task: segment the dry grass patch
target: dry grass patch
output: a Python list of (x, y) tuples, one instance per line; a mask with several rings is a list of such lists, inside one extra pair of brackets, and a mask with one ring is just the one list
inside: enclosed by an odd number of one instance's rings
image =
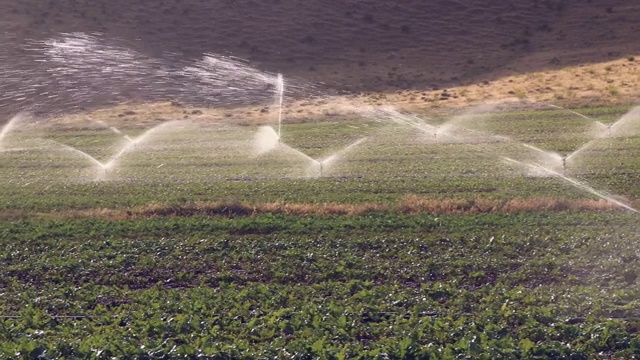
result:
[(594, 211), (606, 211), (613, 210), (615, 206), (604, 200), (597, 200), (587, 199), (573, 200), (557, 198), (525, 198), (508, 200), (504, 201), (500, 200), (480, 199), (465, 200), (449, 199), (439, 200), (414, 197), (407, 197), (398, 205), (398, 210), (403, 213), (417, 214), (426, 213), (461, 214), (498, 213), (520, 213), (524, 212), (559, 211), (577, 210)]
[(433, 199), (410, 196), (400, 202), (397, 207), (397, 210), (402, 213), (411, 214), (436, 213), (441, 214), (473, 214), (494, 212), (500, 207), (500, 203), (496, 200), (480, 199), (465, 200), (455, 199)]
[[(483, 199), (433, 199), (414, 196), (409, 196), (395, 203), (362, 203), (352, 204), (330, 203), (297, 203), (275, 202), (258, 203), (242, 202), (193, 202), (177, 205), (154, 203), (128, 210), (114, 209), (101, 209), (71, 210), (46, 214), (37, 214), (33, 217), (73, 219), (95, 218), (117, 220), (145, 219), (152, 218), (205, 216), (210, 217), (247, 217), (265, 214), (274, 214), (298, 216), (356, 216), (365, 214), (390, 213), (417, 215), (424, 214), (445, 214), (468, 215), (490, 213), (513, 213), (579, 211), (619, 211), (620, 208), (604, 200), (551, 198), (522, 198), (507, 200)], [(631, 204), (637, 206), (640, 201), (636, 201)]]

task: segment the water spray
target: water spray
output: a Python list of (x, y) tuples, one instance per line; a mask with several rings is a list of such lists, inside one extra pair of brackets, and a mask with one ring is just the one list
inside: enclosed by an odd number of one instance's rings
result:
[(506, 162), (529, 168), (536, 171), (541, 171), (545, 174), (565, 181), (577, 188), (590, 193), (615, 205), (638, 214), (640, 214), (640, 211), (620, 201), (619, 201), (604, 193), (595, 189), (588, 185), (577, 180), (552, 170), (539, 165), (519, 161), (508, 157), (502, 156), (501, 158)]
[(585, 119), (591, 120), (593, 119), (589, 117), (576, 111), (566, 108), (557, 105), (551, 104), (544, 104), (547, 106), (558, 109), (570, 112), (571, 113), (576, 115)]
[(135, 138), (130, 138), (130, 141), (124, 144), (116, 154), (111, 157), (108, 161), (102, 162), (86, 152), (72, 146), (50, 139), (46, 139), (46, 141), (50, 142), (70, 152), (80, 155), (94, 164), (98, 171), (102, 170), (103, 179), (109, 171), (116, 167), (117, 161), (125, 154), (136, 148), (136, 145), (144, 141), (154, 133), (167, 126), (177, 122), (178, 121), (169, 121), (155, 126), (147, 130), (139, 136)]
[(94, 164), (98, 172), (101, 170), (103, 175), (106, 175), (109, 164), (105, 164), (86, 152), (79, 149), (51, 139), (45, 139), (48, 141), (55, 144), (55, 145), (59, 146), (68, 151), (79, 155), (90, 161), (90, 162)]
[(20, 112), (22, 113), (19, 113), (13, 117), (4, 125), (0, 131), (0, 146), (2, 145), (2, 141), (17, 124), (22, 121), (26, 117), (26, 113)]
[(611, 124), (606, 126), (607, 133), (607, 137), (611, 138), (612, 137), (611, 130), (614, 124)]
[(122, 136), (131, 143), (133, 148), (135, 148), (136, 141), (132, 139), (132, 138), (127, 135)]
[(605, 129), (606, 129), (608, 138), (609, 137), (611, 137), (611, 128), (612, 128), (614, 124), (610, 124), (608, 125), (603, 123), (599, 121), (596, 121), (596, 124), (600, 126)]
[(117, 127), (108, 125), (107, 123), (101, 120), (93, 120), (90, 116), (90, 120), (91, 120), (99, 124), (109, 130), (115, 134), (121, 136), (129, 142), (133, 143), (134, 141), (133, 139), (126, 134), (125, 134), (120, 130)]
[(284, 80), (282, 74), (278, 72), (276, 80), (276, 101), (278, 109), (278, 129), (277, 133), (278, 137), (279, 142), (281, 138), (281, 129), (282, 119), (283, 107), (284, 85)]

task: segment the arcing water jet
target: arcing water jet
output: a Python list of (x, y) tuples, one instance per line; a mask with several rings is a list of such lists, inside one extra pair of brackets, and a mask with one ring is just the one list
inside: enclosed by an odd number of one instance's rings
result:
[(634, 208), (617, 200), (606, 194), (593, 188), (586, 184), (552, 170), (536, 164), (526, 163), (503, 156), (502, 159), (507, 162), (528, 168), (535, 171), (540, 172), (549, 176), (555, 177), (563, 180), (577, 188), (590, 193), (615, 205), (630, 211), (640, 214), (640, 212)]
[(632, 125), (640, 126), (640, 106), (636, 106), (625, 114), (619, 119), (615, 122), (609, 125), (607, 125), (597, 122), (608, 130), (608, 135), (611, 136), (620, 135), (625, 129), (625, 127), (629, 127)]
[(179, 121), (170, 121), (155, 126), (147, 130), (137, 137), (132, 139), (130, 137), (127, 142), (106, 162), (102, 162), (85, 152), (79, 149), (59, 142), (51, 139), (45, 139), (68, 151), (78, 154), (87, 159), (96, 166), (97, 170), (101, 172), (96, 180), (104, 180), (108, 172), (114, 169), (119, 159), (125, 154), (129, 152), (148, 139), (151, 135), (164, 128), (173, 124), (179, 123)]
[(50, 142), (62, 148), (67, 151), (77, 154), (90, 161), (96, 168), (98, 174), (95, 180), (100, 180), (105, 178), (107, 174), (108, 166), (89, 154), (81, 150), (76, 148), (51, 139), (44, 139), (48, 142)]
[(551, 162), (551, 164), (546, 164), (553, 166), (559, 163), (561, 164), (563, 169), (566, 170), (566, 164), (567, 156), (562, 156), (554, 152), (543, 150), (535, 146), (526, 143), (522, 143), (523, 146), (544, 155), (548, 159), (545, 159), (545, 163)]
[(207, 104), (253, 104), (263, 102), (266, 97), (264, 89), (266, 84), (274, 84), (278, 87), (279, 78), (271, 74), (259, 70), (251, 66), (246, 62), (238, 58), (209, 53), (205, 55), (202, 59), (179, 70), (176, 75), (187, 78), (190, 82), (180, 82), (182, 90), (178, 97), (187, 97), (186, 102), (192, 102), (195, 98)]
[(595, 121), (596, 125), (600, 126), (600, 127), (605, 129), (606, 131), (606, 135), (609, 137), (611, 137), (611, 129), (613, 125), (614, 124), (610, 124), (608, 125), (603, 123), (599, 121)]
[(589, 117), (576, 111), (562, 107), (557, 105), (544, 103), (544, 105), (554, 108), (569, 112), (585, 119), (591, 120), (593, 119)]
[(129, 138), (127, 143), (112, 157), (105, 164), (105, 168), (109, 169), (113, 168), (121, 156), (127, 153), (138, 146), (145, 141), (152, 135), (157, 132), (169, 126), (174, 125), (180, 123), (180, 121), (168, 121), (155, 126), (147, 130), (140, 135), (133, 139)]
[(273, 128), (269, 126), (260, 126), (254, 138), (254, 149), (257, 155), (259, 155), (270, 151), (277, 147), (279, 140), (279, 136)]
[(281, 135), (282, 116), (283, 112), (283, 108), (284, 86), (284, 80), (282, 74), (278, 73), (276, 81), (276, 103), (278, 110), (278, 132), (277, 130), (278, 141), (280, 141)]
[(342, 157), (348, 153), (348, 152), (368, 139), (367, 137), (358, 140), (339, 151), (327, 157), (323, 160), (317, 160), (320, 168), (320, 177), (324, 177), (324, 171), (332, 166)]
[(365, 108), (364, 111), (368, 116), (380, 119), (390, 120), (398, 124), (414, 128), (436, 139), (445, 139), (460, 141), (471, 138), (476, 140), (479, 136), (483, 138), (490, 138), (489, 134), (484, 134), (478, 131), (469, 129), (464, 129), (458, 124), (469, 120), (472, 115), (474, 115), (486, 113), (497, 106), (497, 104), (489, 104), (476, 107), (466, 112), (461, 115), (455, 116), (445, 123), (437, 126), (426, 123), (424, 120), (414, 115), (403, 114), (392, 107), (388, 106), (377, 108)]
[(0, 147), (2, 147), (2, 144), (4, 139), (17, 124), (22, 121), (26, 118), (26, 114), (21, 112), (22, 113), (19, 113), (13, 117), (4, 125), (0, 131)]
[[(637, 106), (629, 111), (614, 123), (609, 125), (601, 124), (603, 123), (598, 122), (599, 124), (607, 129), (607, 133), (609, 137), (614, 137), (618, 134), (621, 134), (624, 130), (632, 125), (640, 126), (640, 106)], [(597, 138), (588, 142), (570, 154), (566, 158), (566, 162), (578, 155), (595, 144), (599, 139)], [(633, 134), (633, 129), (626, 129)], [(636, 128), (636, 131), (640, 132)], [(624, 134), (627, 135), (632, 135), (630, 134)]]
[(118, 135), (123, 137), (125, 139), (130, 142), (133, 142), (133, 139), (126, 134), (125, 134), (120, 130), (117, 128), (113, 126), (108, 125), (108, 124), (101, 120), (92, 120), (94, 121), (112, 132)]
[(429, 134), (433, 134), (434, 138), (437, 137), (437, 127), (426, 123), (417, 116), (404, 114), (398, 111), (394, 108), (390, 106), (384, 106), (379, 108), (365, 108), (365, 112), (370, 113), (372, 117), (386, 119), (394, 122), (398, 124), (414, 128), (422, 132)]
[[(0, 64), (0, 106), (4, 113), (27, 108), (32, 109), (35, 113), (66, 114), (88, 108), (119, 103), (132, 100), (147, 102), (161, 101), (169, 98), (178, 100), (183, 103), (205, 105), (253, 104), (266, 102), (272, 96), (264, 91), (266, 84), (274, 84), (275, 75), (255, 68), (242, 59), (216, 54), (205, 54), (202, 59), (195, 61), (187, 60), (185, 55), (164, 53), (162, 58), (150, 57), (137, 50), (138, 46), (133, 41), (105, 36), (99, 33), (74, 32), (61, 34), (45, 40), (30, 40), (18, 45), (21, 56), (12, 58)], [(296, 92), (309, 90), (308, 85), (287, 85)], [(26, 68), (29, 73), (28, 77), (23, 76)]]
[(254, 148), (257, 155), (263, 154), (273, 150), (281, 150), (286, 151), (304, 159), (311, 163), (312, 166), (318, 166), (320, 177), (324, 176), (327, 170), (348, 152), (365, 141), (368, 138), (362, 138), (349, 145), (343, 149), (321, 160), (312, 158), (303, 152), (288, 145), (280, 141), (276, 132), (270, 126), (261, 126), (258, 130), (254, 139)]

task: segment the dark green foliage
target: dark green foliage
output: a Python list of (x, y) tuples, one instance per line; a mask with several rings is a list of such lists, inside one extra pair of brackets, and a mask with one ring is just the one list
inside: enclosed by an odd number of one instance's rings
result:
[(130, 221), (81, 220), (3, 223), (0, 227), (1, 286), (0, 353), (4, 357), (43, 358), (259, 358), (263, 357), (326, 358), (377, 358), (386, 355), (391, 358), (590, 358), (595, 355), (631, 357), (639, 351), (637, 289), (632, 274), (640, 270), (634, 259), (637, 239), (634, 215), (619, 213), (542, 213), (522, 215), (431, 216), (374, 215), (355, 217), (300, 217), (267, 215), (229, 218), (179, 218)]

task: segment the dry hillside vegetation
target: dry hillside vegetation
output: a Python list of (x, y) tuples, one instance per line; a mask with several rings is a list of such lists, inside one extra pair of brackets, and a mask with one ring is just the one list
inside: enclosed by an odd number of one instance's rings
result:
[(489, 81), (483, 81), (478, 83), (428, 91), (409, 90), (367, 95), (368, 103), (373, 104), (394, 103), (406, 109), (448, 107), (462, 107), (480, 104), (490, 101), (498, 102), (505, 101), (535, 101), (553, 104), (560, 104), (572, 107), (634, 103), (638, 100), (640, 80), (640, 60), (633, 56), (628, 56), (622, 59), (598, 63), (521, 74), (515, 73)]

